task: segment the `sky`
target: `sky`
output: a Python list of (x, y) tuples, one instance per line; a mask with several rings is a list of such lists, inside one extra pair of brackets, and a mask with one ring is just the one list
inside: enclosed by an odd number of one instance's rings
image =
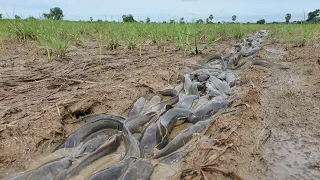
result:
[(104, 20), (111, 20), (120, 21), (123, 14), (133, 14), (136, 20), (145, 20), (148, 16), (153, 21), (158, 22), (167, 21), (170, 19), (178, 20), (183, 16), (188, 22), (199, 18), (206, 19), (211, 13), (214, 17), (214, 22), (231, 21), (231, 16), (236, 14), (238, 22), (253, 22), (264, 18), (267, 22), (278, 21), (285, 21), (284, 17), (287, 12), (292, 14), (292, 21), (297, 20), (302, 20), (305, 12), (306, 19), (308, 12), (320, 9), (320, 0), (156, 0), (70, 0), (0, 0), (0, 13), (5, 17), (14, 17), (15, 14), (25, 18), (29, 16), (40, 17), (44, 12), (48, 12), (50, 8), (59, 7), (63, 10), (64, 14), (66, 20), (89, 20), (91, 16), (95, 20), (99, 19)]

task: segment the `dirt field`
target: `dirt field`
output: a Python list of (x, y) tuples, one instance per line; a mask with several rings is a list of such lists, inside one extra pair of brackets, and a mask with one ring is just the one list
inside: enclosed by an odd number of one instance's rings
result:
[[(138, 54), (139, 50), (130, 51), (121, 47), (114, 51), (109, 50), (101, 56), (97, 55), (99, 50), (98, 45), (94, 43), (89, 43), (83, 46), (75, 48), (68, 53), (67, 58), (61, 59), (57, 58), (48, 62), (44, 53), (36, 50), (36, 45), (31, 44), (13, 44), (5, 46), (5, 54), (0, 56), (0, 178), (25, 170), (38, 156), (49, 153), (69, 134), (82, 124), (78, 123), (69, 124), (79, 117), (89, 114), (107, 113), (124, 115), (134, 101), (145, 93), (163, 89), (169, 86), (173, 86), (181, 80), (181, 76), (186, 72), (185, 63), (196, 63), (204, 58), (200, 56), (186, 55), (172, 47), (167, 48), (168, 52), (165, 54), (154, 45), (150, 45), (141, 58)], [(192, 153), (186, 159), (189, 168), (199, 168), (203, 163), (203, 159), (211, 157), (215, 159), (213, 163), (220, 171), (203, 169), (203, 176), (197, 175), (186, 177), (192, 179), (204, 177), (208, 179), (235, 179), (239, 176), (243, 179), (320, 179), (319, 129), (320, 125), (320, 65), (320, 46), (286, 47), (282, 45), (271, 44), (271, 40), (265, 42), (263, 48), (254, 58), (259, 59), (267, 59), (286, 65), (290, 69), (282, 70), (275, 67), (267, 68), (248, 66), (234, 72), (240, 77), (232, 106), (227, 113), (222, 114), (209, 129), (206, 134), (210, 141), (200, 142)], [(217, 43), (211, 53), (220, 53), (235, 41), (223, 41)], [(215, 142), (222, 153), (215, 158), (217, 150), (205, 150), (204, 146), (212, 146)]]

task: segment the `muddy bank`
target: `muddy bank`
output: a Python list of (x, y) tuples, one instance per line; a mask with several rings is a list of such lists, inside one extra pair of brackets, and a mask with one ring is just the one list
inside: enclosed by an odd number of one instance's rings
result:
[(283, 61), (291, 68), (285, 71), (279, 71), (271, 68), (268, 72), (268, 77), (265, 79), (261, 93), (261, 116), (263, 120), (262, 128), (270, 133), (269, 137), (262, 149), (262, 157), (265, 161), (267, 165), (266, 176), (270, 179), (320, 179), (319, 165), (320, 161), (319, 144), (319, 134), (318, 130), (320, 127), (319, 121), (320, 117), (320, 104), (319, 100), (320, 94), (320, 88), (318, 84), (320, 79), (320, 65), (316, 62), (319, 60), (320, 54), (316, 47), (291, 48), (287, 51), (282, 48), (276, 48), (272, 47), (266, 47), (265, 55), (271, 58), (276, 62)]
[[(97, 144), (97, 149), (87, 153), (86, 157), (82, 160), (78, 159), (83, 156), (79, 153), (71, 159), (73, 160), (71, 170), (69, 167), (58, 174), (52, 173), (53, 177), (60, 179), (77, 176), (79, 172), (97, 160), (109, 154), (111, 155), (118, 147), (122, 138), (124, 139), (126, 148), (126, 154), (120, 166), (129, 167), (133, 166), (131, 157), (140, 158), (151, 157), (158, 160), (164, 166), (175, 164), (180, 165), (181, 161), (190, 150), (186, 147), (186, 143), (193, 147), (195, 143), (189, 142), (195, 134), (200, 133), (210, 125), (215, 120), (215, 116), (232, 104), (234, 98), (230, 99), (230, 95), (236, 96), (237, 92), (234, 87), (238, 79), (229, 69), (236, 69), (240, 68), (247, 63), (254, 65), (255, 60), (251, 64), (251, 59), (261, 48), (263, 42), (268, 33), (267, 31), (259, 31), (253, 35), (234, 45), (225, 49), (223, 53), (209, 56), (204, 60), (198, 63), (186, 63), (184, 68), (189, 67), (193, 72), (185, 74), (182, 82), (173, 89), (171, 88), (161, 91), (155, 91), (150, 87), (152, 91), (138, 99), (127, 115), (128, 119), (111, 115), (98, 115), (97, 117), (90, 115), (91, 108), (86, 107), (94, 104), (87, 102), (74, 107), (74, 102), (67, 103), (61, 114), (60, 107), (61, 103), (56, 104), (58, 114), (62, 119), (62, 123), (68, 124), (76, 123), (82, 119), (79, 115), (94, 119), (87, 122), (81, 127), (67, 137), (56, 151), (78, 148), (78, 146), (87, 146), (87, 143)], [(170, 141), (169, 136), (175, 125), (180, 121), (194, 124), (182, 131)], [(92, 139), (86, 139), (98, 131), (110, 128), (120, 130), (122, 134), (118, 134), (111, 137), (109, 133)], [(131, 133), (135, 133), (139, 130), (130, 121), (150, 121), (140, 125), (142, 127), (147, 123), (148, 125), (141, 129), (142, 133), (138, 143)], [(99, 171), (94, 174), (90, 178), (113, 176), (111, 172), (113, 167), (117, 169), (118, 165), (115, 165), (107, 169)], [(201, 172), (214, 169), (216, 170), (213, 163), (217, 158), (210, 157), (200, 169)], [(180, 178), (194, 175), (194, 173), (199, 173), (199, 170), (186, 170), (182, 167), (179, 171), (181, 171)], [(52, 165), (48, 163), (34, 170), (21, 175), (22, 176), (38, 176), (37, 173), (41, 169)], [(175, 159), (169, 157), (170, 161), (166, 163), (167, 158), (160, 161), (160, 158), (170, 154), (179, 149), (183, 149), (176, 153), (183, 153)], [(66, 113), (71, 113), (76, 116), (74, 121), (70, 121), (64, 120)], [(102, 143), (109, 138), (106, 145), (99, 147), (101, 137), (105, 137)], [(221, 156), (229, 148), (234, 144), (229, 144), (217, 156)], [(154, 174), (163, 168), (154, 164), (155, 172)], [(148, 117), (151, 112), (158, 116), (154, 119)], [(265, 66), (267, 60), (260, 64), (255, 64)], [(82, 81), (91, 84), (97, 83), (90, 81)], [(115, 173), (120, 177), (126, 170), (121, 173)], [(179, 83), (177, 78), (173, 84)], [(144, 120), (140, 116), (146, 117), (148, 119)], [(237, 179), (241, 179), (240, 177), (234, 174)], [(165, 177), (172, 178), (172, 174)], [(206, 135), (200, 138), (204, 137), (210, 140)], [(58, 78), (49, 76), (48, 78)], [(182, 121), (178, 118), (186, 119)], [(73, 164), (78, 161), (78, 165)], [(69, 79), (75, 81), (81, 80)], [(174, 106), (178, 103), (179, 106)], [(195, 104), (192, 102), (196, 100)], [(211, 146), (215, 148), (219, 147)]]
[[(165, 57), (156, 48), (141, 58), (126, 51), (120, 51), (116, 53), (105, 54), (103, 61), (96, 55), (97, 47), (85, 48), (74, 54), (70, 53), (71, 60), (61, 62), (55, 61), (47, 63), (44, 56), (37, 56), (43, 61), (25, 62), (20, 55), (29, 58), (33, 56), (30, 51), (33, 47), (29, 49), (21, 51), (12, 49), (14, 57), (7, 56), (1, 61), (5, 77), (0, 81), (5, 88), (1, 90), (1, 110), (2, 114), (0, 134), (3, 138), (0, 142), (1, 153), (0, 161), (3, 165), (1, 171), (5, 176), (24, 170), (40, 154), (48, 154), (64, 138), (81, 125), (67, 125), (64, 121), (71, 121), (86, 114), (110, 113), (115, 114), (124, 114), (132, 103), (143, 94), (154, 91), (175, 83), (180, 78), (171, 74), (184, 74), (181, 62), (198, 62), (202, 57), (185, 56), (174, 51), (168, 52)], [(285, 64), (290, 70), (280, 70), (276, 68), (262, 68), (246, 64), (241, 71), (234, 71), (239, 75), (240, 80), (237, 85), (237, 94), (234, 98), (234, 104), (228, 112), (220, 115), (207, 132), (205, 137), (201, 139), (192, 147), (194, 151), (189, 153), (185, 162), (187, 168), (194, 168), (203, 164), (205, 158), (214, 159), (213, 165), (219, 169), (208, 169), (202, 173), (208, 178), (225, 179), (232, 179), (239, 177), (246, 179), (273, 179), (312, 178), (317, 179), (319, 173), (318, 169), (317, 134), (319, 114), (319, 73), (319, 54), (311, 47), (285, 49), (282, 45), (264, 45), (262, 49), (254, 58), (267, 58), (277, 63)], [(227, 45), (216, 47), (216, 52), (222, 52)], [(292, 157), (298, 157), (300, 161), (294, 162)], [(281, 175), (286, 172), (286, 176)]]
[[(88, 114), (108, 113), (113, 114), (124, 114), (129, 109), (131, 104), (142, 95), (166, 87), (179, 82), (179, 75), (183, 75), (183, 62), (197, 62), (203, 58), (199, 56), (190, 56), (180, 52), (169, 46), (165, 54), (153, 44), (146, 50), (141, 58), (137, 50), (133, 51), (121, 47), (114, 51), (106, 50), (102, 56), (97, 55), (99, 51), (98, 45), (94, 43), (89, 43), (69, 52), (66, 59), (55, 59), (48, 62), (45, 54), (39, 53), (35, 44), (9, 44), (5, 46), (5, 52), (0, 58), (1, 71), (0, 106), (0, 115), (1, 119), (0, 126), (0, 150), (1, 176), (6, 176), (15, 172), (24, 170), (40, 155), (48, 154), (68, 135), (82, 124), (71, 125), (65, 123)], [(220, 52), (228, 45), (227, 41), (224, 45), (213, 46), (213, 52)]]
[[(319, 127), (320, 111), (319, 94), (320, 90), (319, 86), (320, 74), (318, 73), (320, 68), (319, 62), (319, 53), (316, 49), (316, 46), (311, 46), (299, 48), (273, 44), (268, 40), (259, 53), (253, 59), (268, 59), (275, 63), (281, 64), (290, 68), (288, 69), (280, 69), (276, 67), (267, 68), (245, 65), (242, 70), (236, 72), (240, 78), (237, 91), (238, 93), (233, 104), (238, 105), (230, 109), (228, 113), (220, 115), (210, 128), (206, 134), (210, 139), (205, 139), (198, 143), (197, 147), (188, 157), (186, 164), (189, 164), (189, 168), (196, 168), (203, 165), (205, 157), (213, 157), (217, 158), (214, 164), (220, 169), (205, 171), (197, 176), (204, 176), (208, 179), (235, 179), (234, 173), (244, 179), (318, 179), (320, 174), (319, 168), (319, 156), (317, 139), (320, 134), (316, 132)], [(208, 146), (211, 146), (216, 143), (221, 149), (214, 148), (207, 150)], [(220, 152), (224, 152), (221, 156)]]

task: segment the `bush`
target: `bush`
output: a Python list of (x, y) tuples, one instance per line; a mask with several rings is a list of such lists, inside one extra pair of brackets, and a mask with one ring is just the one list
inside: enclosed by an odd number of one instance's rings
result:
[(262, 20), (257, 21), (257, 24), (265, 24), (266, 23), (265, 19), (260, 19)]

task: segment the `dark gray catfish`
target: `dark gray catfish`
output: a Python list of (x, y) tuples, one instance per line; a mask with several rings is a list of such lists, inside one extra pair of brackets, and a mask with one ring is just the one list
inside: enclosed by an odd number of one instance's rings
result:
[(150, 122), (154, 117), (155, 119), (157, 114), (154, 112), (148, 112), (150, 113), (140, 114), (136, 115), (129, 118), (125, 121), (125, 124), (129, 130), (132, 134), (139, 132), (143, 127), (143, 126), (149, 122)]
[(159, 114), (163, 108), (167, 105), (173, 105), (177, 103), (178, 101), (179, 103), (179, 94), (177, 90), (173, 89), (166, 89), (162, 91), (157, 92), (163, 96), (170, 96), (171, 98), (167, 100), (161, 102), (152, 106), (151, 108), (150, 106), (149, 112), (157, 112), (155, 113)]
[(88, 154), (95, 151), (97, 149), (110, 138), (110, 136), (105, 134), (103, 134), (96, 136), (96, 137), (89, 140), (83, 144), (76, 154), (76, 157), (81, 155), (84, 154)]
[(47, 163), (43, 165), (38, 168), (21, 174), (5, 179), (6, 180), (51, 180), (61, 171), (70, 167), (72, 163), (72, 158), (70, 157), (65, 157)]
[(164, 114), (164, 115), (160, 117), (158, 122), (157, 123), (157, 129), (156, 136), (157, 144), (157, 148), (160, 149), (164, 148), (164, 146), (166, 146), (169, 141), (169, 136), (172, 130), (174, 125), (177, 121), (179, 118), (183, 117), (187, 117), (187, 118), (191, 117), (192, 113), (190, 110), (181, 108), (174, 108), (169, 110)]
[(196, 100), (197, 101), (199, 98), (199, 96), (195, 95), (190, 95), (186, 97), (182, 100), (182, 101), (179, 107), (182, 108), (186, 109), (190, 109)]
[(122, 176), (120, 179), (121, 180), (149, 180), (153, 172), (153, 166), (151, 165), (150, 160), (146, 159), (138, 159), (137, 161), (132, 164)]
[(127, 159), (125, 158), (131, 157), (140, 158), (144, 155), (143, 154), (139, 146), (139, 144), (138, 142), (126, 126), (124, 126), (123, 131), (124, 137), (124, 141), (126, 148), (126, 153), (124, 158)]
[(273, 66), (280, 69), (289, 69), (288, 67), (281, 64), (278, 64), (273, 62), (269, 60), (260, 59), (258, 60), (252, 60), (251, 66), (252, 65), (257, 65), (262, 66), (268, 68), (273, 67)]
[(183, 88), (183, 84), (180, 84), (175, 87), (174, 88), (179, 94), (181, 92)]
[(128, 158), (110, 167), (97, 172), (98, 173), (93, 174), (89, 179), (90, 180), (118, 180), (126, 171), (129, 167), (134, 161), (134, 159)]
[(188, 94), (193, 95), (199, 96), (200, 93), (198, 89), (200, 83), (201, 86), (201, 83), (197, 82), (192, 82), (190, 90), (190, 93)]
[(201, 82), (205, 81), (209, 79), (210, 75), (205, 74), (201, 74), (197, 76), (197, 80), (200, 82)]
[(230, 87), (233, 87), (235, 85), (236, 81), (236, 77), (231, 71), (227, 71), (226, 74), (226, 78), (225, 78), (227, 83), (228, 83)]
[(141, 97), (134, 103), (132, 108), (128, 114), (128, 116), (129, 118), (133, 116), (137, 115), (141, 112), (146, 101), (146, 98), (145, 97)]
[(140, 143), (139, 145), (145, 155), (151, 155), (155, 146), (157, 145), (156, 137), (157, 127), (156, 123), (153, 123), (149, 126), (148, 126), (141, 136)]
[(258, 52), (261, 48), (260, 46), (257, 46), (251, 49), (242, 55), (245, 57), (248, 57), (253, 55)]
[(212, 121), (210, 120), (203, 120), (205, 121), (200, 121), (186, 129), (182, 131), (171, 141), (162, 149), (158, 152), (157, 152), (153, 158), (155, 159), (168, 155), (173, 152), (177, 150), (182, 147), (192, 139), (194, 133), (199, 133), (203, 131), (209, 124)]
[(99, 136), (106, 135), (110, 137), (116, 134), (120, 134), (118, 133), (121, 132), (115, 129), (104, 129), (93, 133), (87, 137), (86, 137), (84, 141), (81, 142), (84, 144), (93, 139)]
[(231, 104), (232, 101), (228, 100), (217, 100), (217, 98), (215, 98), (211, 100), (210, 101), (203, 105), (195, 111), (191, 118), (190, 118), (186, 121), (194, 124), (206, 118), (210, 117), (216, 113), (221, 109), (226, 107)]
[(66, 171), (62, 171), (55, 179), (56, 180), (64, 180), (71, 177), (75, 176), (83, 169), (90, 165), (95, 161), (103, 157), (116, 151), (120, 144), (120, 142), (122, 137), (123, 136), (119, 134), (117, 135), (116, 135), (111, 138), (110, 139), (107, 144), (104, 145), (89, 155), (83, 160), (75, 167), (71, 169)]
[(109, 180), (118, 179), (129, 167), (134, 161), (134, 159), (143, 157), (143, 154), (140, 149), (138, 143), (125, 125), (123, 128), (125, 147), (126, 145), (126, 153), (123, 161), (118, 163), (111, 167), (100, 171), (96, 173), (88, 179), (93, 180), (105, 180), (105, 179)]
[(123, 117), (118, 115), (106, 114), (100, 114), (96, 115), (88, 115), (82, 118), (82, 122), (83, 121), (86, 123), (90, 123), (98, 120), (105, 119), (114, 119), (119, 121), (123, 121), (126, 119)]
[(103, 119), (92, 121), (94, 122), (87, 123), (78, 129), (73, 133), (69, 135), (66, 139), (58, 148), (58, 149), (67, 148), (72, 148), (78, 146), (85, 138), (89, 136), (93, 133), (99, 131), (103, 129), (113, 129), (122, 130), (123, 126), (123, 123), (120, 121), (113, 119), (112, 119), (106, 118), (108, 119)]
[(117, 179), (125, 172), (134, 161), (134, 159), (139, 158), (141, 158), (143, 155), (139, 147), (138, 143), (129, 130), (125, 125), (123, 128), (125, 147), (126, 145), (126, 153), (123, 161), (118, 163), (111, 167), (100, 171), (96, 173), (88, 179), (93, 180), (102, 180), (106, 179), (110, 180)]
[(192, 82), (189, 74), (185, 74), (187, 75), (184, 75), (184, 88), (185, 94), (189, 95), (190, 90)]
[[(139, 140), (140, 142), (140, 144), (139, 145), (145, 155), (151, 155), (155, 146), (157, 145), (156, 134), (157, 130), (157, 126), (155, 122), (156, 122), (160, 119), (157, 118), (150, 122), (143, 132)], [(160, 114), (159, 113), (159, 117), (163, 116), (169, 110), (173, 108), (171, 105), (166, 105), (162, 110)]]
[(210, 77), (210, 82), (212, 82), (212, 83), (219, 92), (222, 93), (229, 94), (231, 91), (231, 89), (227, 82), (223, 81), (222, 81), (219, 79), (213, 76)]
[(213, 87), (215, 87), (211, 82), (207, 82), (206, 85), (206, 91), (207, 95), (211, 96), (209, 97), (214, 97), (221, 96), (221, 94), (218, 90)]

